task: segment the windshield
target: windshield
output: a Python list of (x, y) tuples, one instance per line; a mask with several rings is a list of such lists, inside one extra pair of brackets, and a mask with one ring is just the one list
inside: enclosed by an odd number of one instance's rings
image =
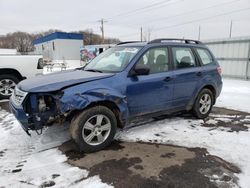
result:
[(140, 47), (114, 47), (105, 51), (92, 60), (92, 61), (83, 69), (87, 71), (104, 72), (119, 72), (123, 70), (128, 65), (130, 61), (135, 55), (138, 51), (139, 51)]

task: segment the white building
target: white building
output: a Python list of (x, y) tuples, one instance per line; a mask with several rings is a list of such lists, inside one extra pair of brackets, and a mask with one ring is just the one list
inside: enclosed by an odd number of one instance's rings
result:
[(67, 66), (67, 68), (72, 68), (79, 67), (80, 65), (80, 49), (82, 45), (83, 47), (83, 34), (70, 33), (60, 32), (56, 32), (37, 39), (33, 41), (33, 43), (35, 47), (35, 53), (38, 54), (42, 54), (44, 59), (44, 60), (48, 60), (53, 62), (53, 64), (58, 64), (65, 63)]

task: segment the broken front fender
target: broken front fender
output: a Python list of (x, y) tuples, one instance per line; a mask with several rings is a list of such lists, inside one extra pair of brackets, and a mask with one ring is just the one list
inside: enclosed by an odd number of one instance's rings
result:
[(64, 113), (68, 111), (77, 110), (82, 110), (88, 106), (93, 103), (96, 103), (106, 101), (114, 103), (118, 108), (120, 112), (120, 116), (123, 121), (126, 121), (128, 117), (127, 99), (126, 96), (113, 89), (109, 88), (96, 88), (85, 91), (80, 92), (76, 90), (71, 88), (72, 89), (68, 89), (64, 90), (64, 94), (63, 95), (59, 100), (60, 104), (59, 103), (60, 109), (63, 113)]

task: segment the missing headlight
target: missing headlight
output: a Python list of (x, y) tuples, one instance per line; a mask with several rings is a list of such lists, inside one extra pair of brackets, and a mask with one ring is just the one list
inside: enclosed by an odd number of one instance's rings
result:
[(45, 96), (39, 96), (38, 99), (38, 106), (39, 112), (44, 112), (54, 110), (56, 105), (55, 106), (55, 102), (54, 100), (51, 96), (47, 95), (43, 95)]

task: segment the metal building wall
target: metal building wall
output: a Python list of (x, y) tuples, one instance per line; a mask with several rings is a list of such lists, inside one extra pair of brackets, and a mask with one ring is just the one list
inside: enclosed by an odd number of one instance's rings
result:
[[(44, 43), (35, 44), (35, 53), (42, 54), (44, 59), (59, 60), (80, 60), (80, 48), (83, 44), (83, 41), (81, 40), (67, 39), (55, 39), (53, 40), (44, 42)], [(53, 46), (53, 42), (54, 44), (54, 49)], [(43, 49), (42, 47), (43, 45)]]
[(215, 40), (203, 41), (210, 49), (213, 53), (217, 59), (219, 63), (222, 68), (223, 76), (228, 77), (240, 78), (245, 79), (249, 79), (250, 77), (250, 68), (249, 64), (250, 56), (250, 37), (237, 37), (239, 38), (223, 39)]

